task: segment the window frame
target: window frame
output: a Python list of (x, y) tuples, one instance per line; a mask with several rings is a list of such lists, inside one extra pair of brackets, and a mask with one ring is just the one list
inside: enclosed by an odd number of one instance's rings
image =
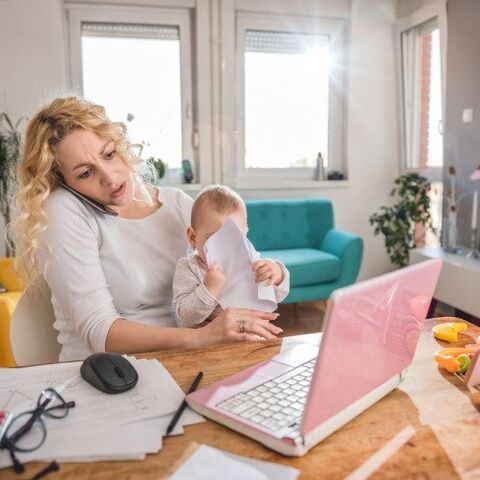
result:
[[(246, 168), (245, 163), (245, 84), (244, 69), (245, 47), (245, 36), (247, 30), (261, 30), (266, 31), (316, 34), (328, 36), (330, 40), (330, 48), (338, 52), (338, 60), (331, 69), (329, 83), (329, 130), (328, 135), (329, 157), (329, 169), (340, 170), (347, 174), (345, 160), (345, 140), (346, 136), (344, 104), (345, 92), (345, 63), (346, 59), (345, 50), (346, 41), (345, 36), (346, 20), (339, 19), (299, 16), (290, 16), (288, 23), (281, 16), (258, 13), (236, 12), (235, 56), (236, 76), (235, 151), (234, 185), (239, 187), (247, 183), (251, 185), (255, 183), (264, 185), (266, 180), (275, 180), (287, 182), (295, 181), (320, 183), (315, 179), (316, 167), (264, 168)], [(295, 25), (290, 21), (295, 17)], [(332, 80), (335, 76), (335, 84)]]
[[(193, 71), (192, 65), (191, 10), (187, 8), (145, 7), (111, 6), (81, 5), (67, 4), (66, 9), (69, 42), (68, 75), (70, 88), (82, 97), (83, 93), (82, 54), (81, 42), (82, 38), (81, 26), (83, 22), (114, 23), (153, 25), (171, 25), (178, 28), (180, 38), (181, 98), (182, 158), (190, 159), (194, 167), (195, 174), (198, 180), (199, 164), (196, 152), (198, 134), (194, 129), (193, 87), (192, 83)], [(175, 172), (182, 169), (171, 169)]]
[[(394, 37), (396, 54), (397, 74), (397, 85), (399, 133), (400, 173), (414, 172), (423, 176), (432, 181), (442, 181), (443, 171), (443, 166), (427, 167), (412, 167), (407, 164), (406, 140), (407, 134), (406, 127), (403, 62), (402, 34), (413, 28), (419, 27), (424, 24), (430, 21), (436, 20), (439, 31), (440, 45), (441, 96), (442, 106), (442, 129), (444, 133), (446, 100), (446, 60), (447, 38), (447, 27), (446, 4), (445, 0), (438, 0), (430, 4), (425, 6), (410, 15), (400, 18), (394, 25)], [(419, 134), (420, 124), (413, 135), (417, 138)], [(443, 141), (444, 143), (444, 136), (442, 132)]]

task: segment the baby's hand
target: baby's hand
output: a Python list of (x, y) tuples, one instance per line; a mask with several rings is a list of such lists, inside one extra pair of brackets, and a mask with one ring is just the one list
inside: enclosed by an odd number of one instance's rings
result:
[(206, 273), (204, 278), (204, 282), (205, 286), (209, 292), (212, 296), (216, 297), (220, 294), (224, 287), (226, 282), (226, 277), (220, 268), (217, 262), (214, 262), (211, 268)]
[(258, 284), (263, 281), (267, 281), (268, 286), (274, 285), (278, 285), (282, 282), (284, 278), (284, 274), (279, 264), (273, 260), (269, 259), (262, 259), (257, 261), (252, 264), (252, 269), (255, 274), (255, 279)]

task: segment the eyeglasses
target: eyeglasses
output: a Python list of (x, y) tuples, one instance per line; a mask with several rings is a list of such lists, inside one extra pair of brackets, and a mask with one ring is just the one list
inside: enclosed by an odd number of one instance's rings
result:
[[(23, 466), (16, 456), (16, 452), (31, 452), (41, 447), (45, 441), (47, 433), (45, 424), (42, 415), (54, 419), (60, 419), (65, 417), (69, 414), (69, 409), (75, 407), (75, 401), (66, 402), (60, 394), (54, 388), (48, 388), (39, 395), (35, 409), (23, 412), (13, 417), (8, 424), (0, 441), (0, 449), (7, 449), (10, 454), (14, 468), (17, 473), (21, 473), (25, 470)], [(56, 404), (48, 407), (50, 403)]]

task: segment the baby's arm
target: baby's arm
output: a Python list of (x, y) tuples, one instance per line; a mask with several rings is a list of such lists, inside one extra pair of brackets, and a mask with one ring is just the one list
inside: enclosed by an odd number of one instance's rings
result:
[(173, 283), (173, 295), (177, 320), (177, 324), (181, 327), (192, 327), (197, 326), (210, 316), (218, 303), (215, 297), (208, 291), (201, 278), (196, 275), (189, 266), (187, 258), (182, 258), (177, 263)]
[(288, 295), (290, 287), (290, 274), (282, 262), (266, 258), (263, 258), (253, 263), (252, 268), (255, 275), (256, 282), (259, 283), (264, 281), (273, 286), (277, 303), (280, 303)]

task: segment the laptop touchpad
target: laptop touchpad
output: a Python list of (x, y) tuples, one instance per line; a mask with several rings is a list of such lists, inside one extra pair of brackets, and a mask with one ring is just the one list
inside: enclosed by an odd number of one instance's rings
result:
[(272, 358), (275, 361), (292, 367), (296, 367), (313, 359), (317, 357), (319, 351), (319, 347), (307, 344), (301, 344), (285, 351)]

